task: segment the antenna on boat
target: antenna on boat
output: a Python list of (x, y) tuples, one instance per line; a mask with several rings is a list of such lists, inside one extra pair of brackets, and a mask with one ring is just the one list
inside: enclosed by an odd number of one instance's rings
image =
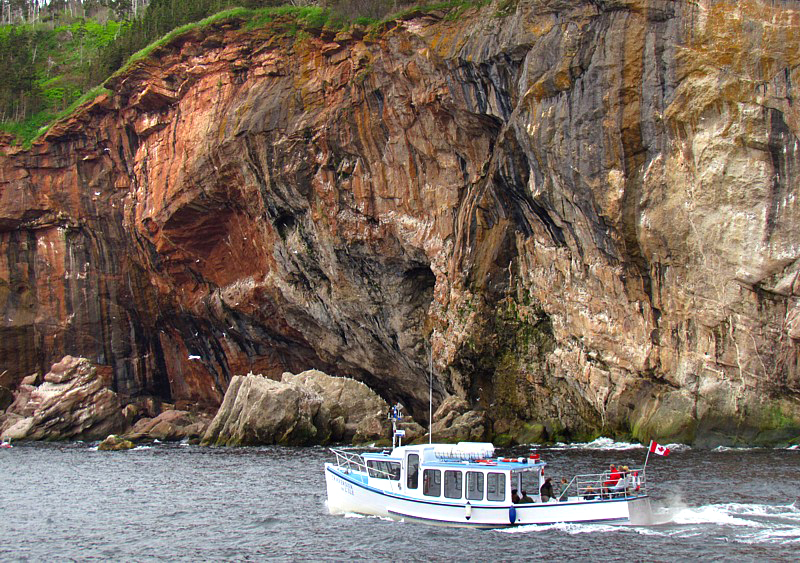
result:
[[(431, 344), (429, 354), (429, 444), (433, 443), (432, 442), (432, 383), (433, 379), (432, 370), (433, 366), (432, 357), (432, 351), (433, 339), (431, 339)], [(435, 334), (435, 330), (432, 335)]]

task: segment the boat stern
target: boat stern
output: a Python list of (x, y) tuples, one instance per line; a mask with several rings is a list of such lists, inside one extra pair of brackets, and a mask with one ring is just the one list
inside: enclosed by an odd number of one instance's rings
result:
[(644, 526), (653, 524), (654, 521), (650, 501), (648, 497), (642, 497), (629, 501), (628, 505), (629, 513), (629, 520), (632, 525), (640, 525)]

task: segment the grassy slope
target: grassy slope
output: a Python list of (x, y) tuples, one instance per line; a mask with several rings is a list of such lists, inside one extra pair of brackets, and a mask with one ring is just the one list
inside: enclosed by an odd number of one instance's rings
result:
[[(296, 26), (289, 29), (287, 33), (296, 33), (300, 29), (340, 29), (348, 27), (351, 23), (319, 6), (299, 7), (288, 6), (257, 9), (233, 8), (218, 13), (203, 20), (182, 26), (171, 31), (158, 40), (132, 55), (124, 65), (111, 76), (116, 77), (128, 71), (133, 64), (148, 57), (155, 49), (169, 43), (184, 34), (227, 20), (241, 22), (243, 29), (253, 29), (263, 27), (280, 18), (290, 18), (296, 22)], [(46, 133), (53, 124), (71, 115), (79, 106), (103, 93), (114, 94), (105, 88), (110, 77), (101, 84), (83, 93), (74, 87), (70, 94), (71, 103), (61, 110), (51, 107), (20, 123), (1, 123), (0, 130), (15, 134), (22, 145), (28, 147), (36, 140)], [(78, 51), (82, 61), (97, 54), (98, 50), (108, 42), (121, 24), (110, 21), (105, 27), (93, 22), (75, 25), (82, 25), (93, 32), (92, 41), (87, 42), (85, 32), (83, 43), (78, 50), (75, 45), (58, 46), (60, 50), (71, 55), (73, 62)], [(445, 10), (456, 16), (467, 7), (487, 4), (489, 0), (451, 0), (443, 2), (428, 3), (402, 12), (379, 21), (358, 18), (351, 22), (366, 26), (379, 26), (393, 19), (420, 11)], [(48, 77), (46, 86), (57, 87), (57, 82)], [(68, 57), (60, 65), (69, 71), (70, 66)], [(63, 31), (61, 27), (55, 31)]]
[[(36, 87), (45, 105), (42, 109), (22, 122), (5, 122), (0, 125), (0, 130), (14, 134), (21, 142), (28, 144), (38, 133), (42, 126), (52, 121), (68, 109), (74, 109), (74, 102), (82, 96), (86, 90), (87, 75), (91, 61), (104, 46), (113, 41), (122, 27), (127, 24), (111, 21), (101, 24), (91, 20), (80, 21), (50, 29), (43, 24), (22, 27), (27, 32), (35, 35), (36, 52), (35, 61)], [(11, 32), (11, 26), (1, 26), (0, 34)]]

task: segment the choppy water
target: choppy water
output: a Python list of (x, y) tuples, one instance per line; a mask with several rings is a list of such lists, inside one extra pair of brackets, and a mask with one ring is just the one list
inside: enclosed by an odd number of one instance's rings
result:
[[(463, 561), (553, 559), (648, 561), (704, 560), (795, 561), (800, 557), (800, 451), (766, 449), (702, 451), (679, 448), (666, 459), (651, 456), (647, 475), (660, 524), (646, 527), (568, 524), (489, 531), (444, 528), (355, 516), (332, 516), (326, 511), (323, 463), (331, 458), (325, 448), (202, 448), (194, 446), (159, 444), (126, 452), (99, 452), (90, 444), (19, 444), (10, 450), (0, 450), (0, 560), (230, 561), (243, 560), (330, 560)], [(538, 449), (553, 476), (601, 471), (611, 462), (640, 465), (646, 453), (644, 447), (601, 440), (591, 444)], [(510, 453), (527, 453), (526, 447)]]

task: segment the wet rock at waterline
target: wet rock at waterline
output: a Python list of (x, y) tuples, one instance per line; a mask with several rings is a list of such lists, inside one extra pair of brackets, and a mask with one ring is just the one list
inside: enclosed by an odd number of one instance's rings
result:
[(137, 442), (150, 440), (169, 441), (180, 441), (185, 440), (198, 441), (202, 438), (211, 422), (211, 416), (179, 410), (167, 410), (152, 418), (140, 418), (123, 437)]
[(120, 451), (132, 449), (136, 446), (132, 441), (128, 440), (116, 435), (110, 435), (98, 445), (98, 451)]

